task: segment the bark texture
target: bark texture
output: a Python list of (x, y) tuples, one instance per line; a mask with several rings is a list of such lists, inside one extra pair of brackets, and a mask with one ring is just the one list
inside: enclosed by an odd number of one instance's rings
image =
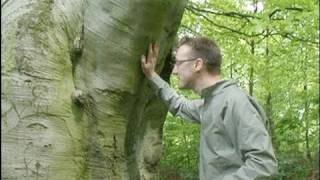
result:
[(157, 71), (167, 79), (171, 69), (167, 65), (170, 58), (170, 52), (182, 15), (185, 4), (185, 0), (96, 0), (92, 1), (78, 0), (1, 0), (2, 22), (1, 43), (1, 73), (2, 77), (1, 102), (2, 171), (1, 175), (3, 179), (77, 179), (158, 179), (157, 167), (161, 156), (162, 142), (162, 126), (167, 110), (150, 90), (140, 68), (140, 55), (146, 52), (148, 43), (152, 40), (159, 40), (161, 48)]

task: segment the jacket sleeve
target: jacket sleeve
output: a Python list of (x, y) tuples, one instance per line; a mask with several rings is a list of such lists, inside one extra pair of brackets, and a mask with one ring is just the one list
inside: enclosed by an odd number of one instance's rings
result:
[(264, 114), (260, 113), (264, 111), (260, 107), (255, 105), (258, 103), (252, 103), (252, 99), (245, 97), (240, 98), (236, 98), (235, 102), (231, 103), (231, 106), (229, 110), (231, 110), (231, 118), (235, 126), (235, 133), (237, 141), (237, 147), (239, 148), (239, 152), (241, 156), (244, 161), (243, 165), (239, 168), (237, 172), (224, 176), (223, 180), (251, 180), (268, 179), (274, 176), (277, 172), (277, 161), (273, 149), (270, 137), (267, 130), (265, 126), (265, 122), (266, 120)]
[(184, 98), (184, 97), (177, 94), (176, 91), (171, 88), (168, 83), (163, 80), (159, 75), (155, 75), (149, 79), (150, 81), (151, 86), (154, 90), (157, 96), (161, 98), (162, 100), (167, 106), (170, 112), (175, 116), (180, 116), (185, 119), (200, 123), (200, 109), (203, 103), (203, 100), (199, 99), (200, 100), (191, 100), (191, 101)]

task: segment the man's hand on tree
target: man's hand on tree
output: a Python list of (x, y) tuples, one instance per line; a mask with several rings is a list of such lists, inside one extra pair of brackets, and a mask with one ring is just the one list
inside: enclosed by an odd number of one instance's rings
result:
[(155, 70), (156, 62), (158, 57), (159, 49), (159, 45), (156, 41), (156, 43), (150, 43), (148, 49), (148, 53), (147, 57), (144, 55), (141, 56), (141, 64), (142, 70), (145, 75), (147, 78), (151, 78), (154, 74), (156, 74)]

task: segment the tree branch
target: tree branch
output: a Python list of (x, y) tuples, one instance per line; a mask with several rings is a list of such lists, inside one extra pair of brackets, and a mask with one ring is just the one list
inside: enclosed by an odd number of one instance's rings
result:
[[(209, 14), (220, 15), (235, 18), (241, 19), (245, 19), (249, 22), (250, 22), (250, 18), (261, 19), (260, 17), (244, 14), (233, 12), (222, 12), (205, 10), (199, 9), (195, 7), (190, 5), (191, 6), (187, 6), (187, 10), (188, 10), (194, 14), (204, 18), (207, 21), (211, 24), (219, 28), (225, 29), (231, 32), (248, 37), (256, 37), (263, 36), (258, 42), (262, 41), (264, 39), (268, 36), (280, 35), (281, 37), (289, 39), (294, 41), (298, 41), (305, 42), (318, 45), (319, 43), (318, 41), (314, 41), (297, 37), (289, 33), (280, 33), (282, 32), (271, 33), (271, 31), (266, 34), (264, 29), (262, 32), (254, 34), (250, 34), (240, 31), (240, 29), (235, 29), (222, 25), (216, 23), (209, 18), (205, 15), (203, 13)], [(285, 20), (280, 18), (274, 19), (272, 19), (272, 15), (273, 17), (277, 12), (284, 11), (278, 8), (273, 11), (269, 14), (269, 19), (272, 20)], [(287, 7), (289, 8), (284, 8), (285, 10), (292, 11), (297, 11), (302, 12), (305, 10), (304, 9), (296, 7)], [(187, 29), (193, 33), (200, 34), (185, 26), (184, 28)]]
[(274, 33), (270, 33), (269, 36), (274, 36), (278, 35), (284, 38), (289, 39), (293, 41), (297, 41), (304, 42), (317, 45), (320, 43), (318, 41), (314, 41), (298, 37), (295, 36), (287, 32), (282, 33), (280, 32), (276, 32)]
[(262, 18), (246, 14), (243, 14), (235, 12), (221, 12), (210, 10), (200, 9), (193, 6), (187, 6), (186, 9), (191, 11), (192, 10), (204, 13), (212, 14), (216, 15), (220, 15), (234, 18), (240, 19), (244, 19), (249, 22), (250, 22), (250, 18), (260, 19)]
[(201, 35), (199, 33), (187, 26), (183, 25), (181, 25), (181, 27), (187, 30), (193, 34), (197, 35)]
[[(284, 11), (278, 8), (273, 11), (268, 15), (270, 20), (284, 20), (282, 19), (272, 19), (272, 15), (273, 16), (277, 13), (282, 11)], [(296, 11), (303, 12), (304, 10), (304, 9), (296, 7), (288, 7), (283, 9), (286, 9), (284, 10), (292, 11)]]
[(310, 41), (312, 40), (305, 39), (298, 37), (294, 36), (294, 35), (287, 33), (283, 35), (282, 36), (282, 37), (290, 39), (290, 40), (304, 42), (309, 43), (317, 45), (319, 45), (319, 42), (315, 41)]
[(263, 31), (260, 33), (253, 34), (249, 34), (244, 32), (242, 32), (239, 30), (233, 29), (229, 27), (217, 24), (218, 23), (215, 23), (210, 19), (206, 16), (200, 13), (198, 13), (191, 9), (188, 10), (190, 11), (194, 14), (202, 17), (211, 24), (217, 27), (228, 30), (235, 33), (249, 37), (256, 37), (264, 34), (264, 31)]

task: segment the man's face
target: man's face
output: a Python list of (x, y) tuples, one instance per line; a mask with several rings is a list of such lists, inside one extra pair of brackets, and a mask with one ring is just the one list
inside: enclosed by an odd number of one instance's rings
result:
[(178, 77), (178, 84), (180, 89), (191, 89), (194, 87), (195, 77), (193, 70), (194, 63), (194, 59), (195, 61), (197, 57), (194, 57), (192, 54), (192, 50), (190, 46), (186, 45), (181, 45), (177, 50), (175, 57), (175, 64), (172, 73)]

